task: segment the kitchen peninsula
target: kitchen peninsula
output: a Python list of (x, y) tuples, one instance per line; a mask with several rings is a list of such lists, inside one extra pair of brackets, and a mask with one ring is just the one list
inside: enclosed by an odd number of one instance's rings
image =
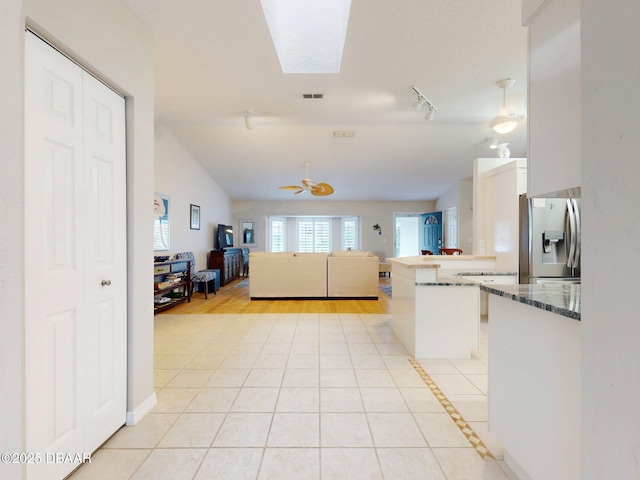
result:
[(469, 358), (473, 349), (477, 349), (479, 345), (480, 307), (480, 296), (479, 283), (456, 275), (461, 272), (480, 274), (495, 271), (495, 256), (453, 255), (438, 255), (389, 258), (392, 268), (393, 310), (393, 332), (414, 358)]
[(520, 478), (543, 479), (555, 478), (580, 479), (580, 443), (581, 387), (580, 321), (581, 285), (557, 282), (544, 284), (481, 286), (489, 295), (488, 399), (489, 407), (489, 432), (504, 446), (505, 460)]

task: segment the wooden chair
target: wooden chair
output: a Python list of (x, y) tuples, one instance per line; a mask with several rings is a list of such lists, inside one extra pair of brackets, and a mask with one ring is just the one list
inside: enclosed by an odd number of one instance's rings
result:
[(429, 250), (421, 250), (421, 254), (424, 255), (434, 255), (432, 254), (434, 253)]
[(454, 255), (458, 254), (461, 255), (463, 254), (463, 250), (456, 248), (441, 248), (438, 252), (442, 255)]

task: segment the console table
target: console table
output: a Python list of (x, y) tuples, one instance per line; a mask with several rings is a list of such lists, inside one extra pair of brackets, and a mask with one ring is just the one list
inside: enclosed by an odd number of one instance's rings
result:
[(212, 250), (209, 255), (208, 266), (209, 269), (217, 269), (221, 272), (220, 285), (221, 287), (235, 279), (239, 278), (242, 270), (243, 259), (242, 258), (242, 250), (239, 248), (230, 248), (223, 250)]
[(154, 313), (158, 313), (185, 301), (190, 301), (191, 267), (191, 261), (187, 260), (177, 260), (154, 263)]

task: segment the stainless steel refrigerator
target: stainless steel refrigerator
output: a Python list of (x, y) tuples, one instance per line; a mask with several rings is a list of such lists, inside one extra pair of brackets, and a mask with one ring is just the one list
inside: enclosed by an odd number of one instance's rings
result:
[(580, 278), (580, 251), (581, 247), (580, 200), (572, 198), (527, 198), (526, 195), (520, 195), (520, 239), (519, 280), (521, 284), (532, 283), (541, 283), (559, 281), (578, 283)]

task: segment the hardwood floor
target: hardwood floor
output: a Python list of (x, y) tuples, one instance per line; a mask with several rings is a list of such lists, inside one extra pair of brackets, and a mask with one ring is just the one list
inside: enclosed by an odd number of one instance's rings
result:
[[(391, 313), (391, 297), (381, 292), (377, 301), (373, 300), (346, 299), (334, 300), (251, 300), (249, 296), (249, 287), (237, 287), (244, 277), (221, 288), (216, 295), (211, 292), (206, 300), (203, 293), (195, 292), (190, 302), (185, 302), (165, 312), (169, 314), (175, 314), (240, 313), (244, 314), (283, 313), (351, 313), (378, 314)], [(391, 285), (390, 277), (380, 277), (380, 285)]]

